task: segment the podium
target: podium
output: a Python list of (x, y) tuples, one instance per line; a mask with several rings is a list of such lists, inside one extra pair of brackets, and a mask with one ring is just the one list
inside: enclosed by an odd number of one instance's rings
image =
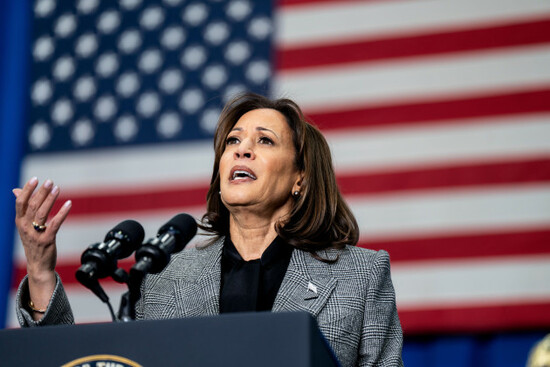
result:
[(0, 364), (8, 366), (106, 366), (114, 367), (131, 366), (180, 366), (191, 367), (224, 366), (303, 367), (307, 366), (326, 367), (339, 365), (331, 349), (319, 330), (313, 317), (306, 313), (279, 313), (262, 312), (225, 314), (217, 316), (153, 321), (153, 320), (118, 323), (49, 326), (35, 328), (0, 330)]

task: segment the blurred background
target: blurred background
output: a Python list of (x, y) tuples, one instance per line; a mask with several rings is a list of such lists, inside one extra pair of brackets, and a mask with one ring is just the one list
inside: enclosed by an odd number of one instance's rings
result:
[[(154, 236), (159, 226), (180, 211), (202, 217), (213, 162), (212, 133), (224, 102), (243, 90), (296, 100), (329, 140), (340, 187), (357, 217), (361, 232), (360, 246), (390, 252), (398, 309), (405, 335), (404, 358), (405, 366), (525, 366), (530, 348), (550, 331), (550, 0), (286, 0), (274, 1), (120, 0), (4, 0), (0, 2), (0, 175), (0, 327), (15, 327), (13, 294), (26, 271), (23, 251), (14, 230), (14, 200), (11, 190), (36, 175), (41, 183), (50, 177), (61, 189), (60, 204), (71, 198), (74, 208), (58, 236), (58, 270), (67, 289), (78, 323), (110, 320), (108, 310), (94, 295), (76, 282), (74, 274), (85, 246), (99, 241), (117, 223), (130, 217), (143, 223), (148, 237)], [(116, 309), (123, 287), (106, 280), (103, 284)]]

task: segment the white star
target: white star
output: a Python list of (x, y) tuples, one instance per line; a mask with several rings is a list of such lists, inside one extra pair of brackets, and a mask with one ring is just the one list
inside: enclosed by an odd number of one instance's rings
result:
[(170, 26), (165, 29), (161, 37), (161, 44), (166, 48), (170, 50), (174, 50), (181, 46), (185, 39), (185, 33), (182, 27), (176, 26)]
[(182, 65), (192, 70), (194, 70), (201, 66), (206, 61), (207, 57), (206, 50), (203, 46), (199, 45), (193, 45), (186, 48), (182, 55), (181, 60)]
[(161, 137), (166, 138), (172, 138), (180, 132), (182, 128), (182, 122), (180, 117), (177, 112), (170, 111), (161, 115), (158, 121), (157, 126), (157, 132)]
[(122, 115), (116, 122), (114, 126), (114, 134), (118, 141), (127, 142), (133, 139), (137, 135), (138, 129), (137, 122), (134, 116), (128, 115)]
[(227, 60), (233, 64), (237, 65), (241, 64), (250, 57), (251, 53), (249, 44), (244, 41), (236, 41), (230, 43), (227, 47), (224, 55)]
[(243, 0), (235, 0), (231, 1), (226, 10), (229, 17), (236, 21), (240, 21), (247, 17), (251, 12), (251, 5), (249, 1)]
[(118, 47), (123, 53), (130, 54), (136, 51), (140, 47), (142, 43), (142, 39), (141, 35), (139, 31), (134, 29), (130, 29), (123, 32), (120, 37), (118, 41)]
[(73, 92), (74, 97), (78, 100), (82, 102), (88, 101), (96, 92), (96, 84), (94, 78), (88, 75), (84, 75), (76, 81)]
[(57, 19), (54, 30), (57, 36), (64, 38), (67, 37), (75, 31), (77, 24), (76, 18), (73, 14), (67, 13), (62, 15)]
[(252, 37), (257, 39), (262, 40), (266, 38), (271, 34), (272, 30), (272, 25), (271, 20), (267, 17), (258, 17), (252, 19), (249, 23), (248, 28), (248, 32)]
[(205, 70), (203, 74), (202, 79), (203, 84), (207, 86), (212, 89), (217, 89), (227, 81), (228, 75), (226, 69), (223, 65), (214, 65), (208, 66)]
[(64, 81), (74, 74), (75, 70), (75, 66), (74, 61), (70, 56), (66, 55), (59, 58), (55, 63), (53, 69), (53, 75), (56, 79), (60, 81)]
[(186, 112), (191, 114), (197, 111), (203, 106), (204, 102), (204, 96), (201, 90), (197, 88), (192, 88), (183, 92), (180, 98), (179, 103), (179, 107)]
[(124, 97), (129, 97), (135, 93), (139, 89), (140, 85), (140, 81), (139, 77), (136, 73), (132, 72), (126, 72), (120, 76), (117, 82), (116, 89), (117, 93), (118, 93)]
[(160, 78), (159, 82), (159, 86), (161, 90), (168, 94), (171, 94), (177, 91), (183, 84), (183, 77), (181, 72), (178, 69), (172, 68), (163, 72)]
[(158, 70), (163, 62), (163, 58), (161, 52), (156, 49), (148, 49), (141, 54), (138, 64), (140, 70), (146, 73), (152, 73)]
[(29, 138), (29, 143), (34, 150), (41, 149), (45, 147), (49, 142), (51, 138), (51, 134), (50, 127), (46, 123), (42, 121), (38, 121), (32, 126), (30, 130), (28, 140)]
[(104, 122), (109, 120), (116, 114), (118, 107), (114, 97), (110, 95), (105, 95), (98, 98), (95, 105), (94, 112), (95, 117), (100, 121)]
[(86, 58), (92, 55), (96, 51), (98, 47), (98, 43), (96, 35), (90, 32), (89, 32), (80, 36), (77, 41), (75, 50), (77, 55), (83, 58)]
[(74, 144), (78, 146), (83, 146), (89, 144), (92, 140), (95, 133), (92, 122), (88, 119), (80, 119), (76, 121), (71, 130), (71, 137)]
[(33, 56), (35, 60), (40, 61), (44, 61), (48, 59), (52, 55), (54, 51), (54, 44), (51, 37), (46, 36), (42, 36), (36, 40), (33, 50)]
[(229, 35), (229, 27), (225, 22), (217, 21), (218, 22), (213, 22), (208, 25), (205, 30), (204, 37), (206, 41), (213, 45), (218, 45), (225, 41)]
[(41, 17), (46, 17), (50, 15), (53, 11), (55, 8), (56, 4), (54, 0), (39, 0), (38, 2), (37, 0), (34, 10), (36, 16)]
[(97, 7), (99, 4), (99, 0), (79, 0), (77, 5), (77, 9), (80, 13), (85, 14), (89, 14), (95, 11)]
[(184, 10), (182, 15), (183, 21), (192, 26), (197, 26), (203, 22), (207, 18), (208, 14), (208, 8), (205, 4), (199, 3), (194, 3), (187, 6)]
[(101, 14), (97, 23), (97, 27), (102, 33), (106, 34), (110, 34), (114, 32), (118, 28), (120, 24), (120, 16), (118, 12), (114, 10), (108, 10)]
[(118, 58), (116, 54), (112, 52), (107, 53), (103, 54), (98, 58), (95, 69), (97, 73), (101, 76), (105, 78), (110, 76), (115, 73), (119, 66)]
[(73, 116), (74, 112), (72, 103), (66, 98), (62, 98), (57, 101), (52, 107), (51, 116), (52, 119), (57, 125), (62, 126), (66, 124)]
[(215, 132), (217, 125), (219, 116), (221, 112), (218, 108), (210, 108), (205, 110), (201, 118), (200, 123), (201, 128), (208, 133), (212, 134)]
[(139, 97), (138, 102), (136, 108), (139, 114), (146, 118), (152, 117), (156, 113), (157, 113), (160, 108), (161, 103), (157, 93), (149, 91), (144, 93)]
[(157, 6), (153, 6), (144, 10), (140, 18), (140, 25), (144, 28), (148, 30), (152, 30), (156, 28), (163, 22), (165, 17), (162, 8)]
[(41, 78), (34, 83), (31, 94), (31, 98), (35, 104), (42, 105), (46, 103), (51, 97), (53, 93), (53, 88), (52, 84), (49, 80), (45, 78)]

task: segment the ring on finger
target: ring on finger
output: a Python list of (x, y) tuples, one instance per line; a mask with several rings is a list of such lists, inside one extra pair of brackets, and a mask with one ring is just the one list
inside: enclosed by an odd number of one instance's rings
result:
[(34, 221), (32, 223), (34, 229), (38, 232), (42, 232), (46, 230), (47, 226), (44, 224), (45, 225), (40, 225)]

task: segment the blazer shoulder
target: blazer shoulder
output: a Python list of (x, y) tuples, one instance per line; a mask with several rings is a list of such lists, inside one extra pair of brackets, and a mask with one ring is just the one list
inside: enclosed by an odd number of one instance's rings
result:
[(340, 262), (347, 266), (352, 265), (351, 262), (354, 265), (362, 265), (360, 266), (379, 264), (383, 264), (387, 263), (389, 265), (390, 260), (389, 255), (385, 250), (375, 250), (353, 246), (347, 245), (338, 255), (338, 259), (337, 263)]

